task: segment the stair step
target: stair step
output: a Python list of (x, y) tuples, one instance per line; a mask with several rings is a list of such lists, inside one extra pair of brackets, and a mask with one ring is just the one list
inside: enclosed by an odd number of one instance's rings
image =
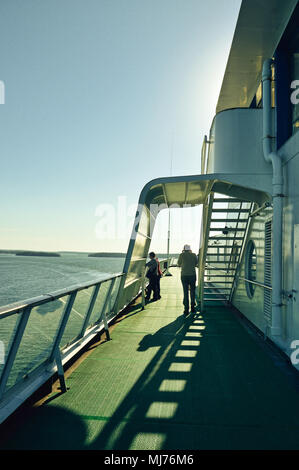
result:
[[(215, 283), (216, 282), (212, 282), (208, 283), (213, 285), (209, 286), (205, 286), (206, 282), (204, 284), (204, 288), (207, 289), (216, 289), (220, 291), (223, 290), (229, 290), (232, 288), (230, 287), (224, 287), (224, 286), (222, 287), (218, 285), (218, 286), (213, 287), (213, 286)], [(218, 283), (219, 285), (219, 282)]]
[[(214, 295), (213, 296), (211, 299), (222, 301), (222, 300), (224, 301), (228, 301), (229, 297), (228, 296), (224, 296), (220, 297), (214, 296), (216, 294), (214, 293), (210, 295)], [(206, 299), (204, 296), (204, 300)], [(207, 299), (209, 299), (208, 296)]]
[[(221, 267), (218, 268), (216, 267), (207, 267), (206, 265), (206, 269), (210, 271), (218, 270), (223, 271), (224, 271), (223, 267), (219, 268)], [(234, 268), (230, 268), (230, 271), (234, 271), (236, 269)]]
[[(204, 292), (206, 292), (208, 290), (216, 290), (220, 292), (224, 291), (223, 290), (227, 291), (231, 291), (232, 285), (229, 287), (223, 287), (218, 284), (217, 285), (213, 285), (216, 283), (212, 283), (212, 285), (210, 285), (204, 286)], [(225, 294), (226, 294), (226, 292), (222, 292)]]
[[(214, 248), (214, 250), (220, 248), (232, 248), (234, 245), (235, 249), (238, 248), (242, 248), (242, 245), (238, 245), (235, 243), (236, 244), (231, 243), (230, 245), (219, 245), (221, 244), (213, 245), (209, 245), (208, 244), (207, 249), (210, 248)], [(225, 254), (225, 253), (218, 252), (220, 251), (218, 250), (215, 252), (213, 253)]]
[(227, 281), (229, 280), (219, 281), (208, 281), (204, 280), (204, 286), (208, 286), (210, 283), (212, 287), (216, 284), (215, 287), (221, 289), (220, 283), (222, 286), (222, 284), (232, 286), (233, 282), (233, 280)]
[[(215, 262), (213, 263), (222, 262), (229, 262), (231, 257), (234, 255), (231, 253), (226, 253), (220, 254), (218, 255), (214, 253), (207, 253), (207, 257), (206, 259)], [(236, 256), (237, 256), (240, 254), (238, 253), (233, 254)], [(218, 262), (218, 258), (216, 257), (219, 256), (219, 260)], [(213, 258), (217, 258), (217, 259), (211, 259)], [(228, 259), (223, 259), (226, 258)]]
[[(234, 246), (235, 250), (237, 248), (242, 248), (242, 245), (240, 244), (231, 244), (233, 243), (226, 245), (219, 244), (209, 245), (208, 244), (207, 249), (210, 248), (216, 249), (223, 248), (232, 248)], [(235, 238), (232, 239), (235, 240)], [(219, 254), (221, 254), (220, 252)], [(218, 251), (219, 253), (219, 250)]]
[[(232, 256), (231, 250), (225, 253), (219, 253), (211, 252), (207, 252), (206, 256), (210, 258), (210, 257), (214, 257), (214, 258), (219, 256), (221, 258), (225, 257), (230, 258), (231, 254)], [(239, 253), (235, 253), (236, 255)]]
[[(221, 238), (224, 240), (243, 240), (243, 237), (228, 237), (224, 235), (225, 238)], [(220, 240), (222, 239), (218, 236), (209, 236), (209, 239), (213, 239)]]
[(204, 284), (211, 284), (209, 283), (214, 284), (226, 284), (229, 282), (227, 281), (204, 281)]
[[(215, 256), (213, 257), (218, 257), (218, 256), (230, 258), (231, 254), (232, 253), (207, 253), (207, 256), (210, 257)], [(237, 255), (240, 253), (234, 253)]]
[[(230, 274), (222, 274), (224, 275), (216, 274), (211, 275), (213, 276), (205, 274), (203, 275), (206, 277), (210, 277), (217, 278), (215, 277), (219, 278), (219, 277), (227, 279), (225, 278), (233, 278), (234, 276), (233, 274), (229, 275)], [(205, 281), (203, 282), (207, 282), (209, 281)]]
[(236, 227), (210, 227), (210, 232), (221, 231), (227, 230), (229, 232), (237, 232), (235, 231), (243, 232), (247, 229), (244, 228)]
[(204, 290), (204, 294), (209, 294), (209, 291), (212, 296), (213, 295), (218, 295), (224, 297), (228, 295), (229, 295), (230, 290), (229, 288), (229, 292), (215, 292), (214, 290), (212, 293), (210, 288), (208, 292), (207, 290)]
[(230, 208), (213, 208), (212, 211), (212, 213), (249, 213), (250, 211), (250, 209), (242, 209), (234, 208), (236, 209)]
[(222, 297), (227, 297), (229, 296), (229, 292), (219, 292), (211, 291), (210, 289), (210, 292), (206, 291), (204, 291), (204, 297), (207, 296), (217, 296), (217, 298)]
[(250, 201), (237, 199), (233, 198), (215, 198), (214, 197), (213, 202), (221, 202), (238, 203), (250, 203)]
[(230, 297), (231, 290), (224, 292), (220, 292), (222, 291), (216, 292), (216, 291), (211, 289), (209, 290), (205, 290), (207, 289), (203, 290), (203, 297), (205, 297), (207, 295), (214, 295), (227, 297), (226, 296)]
[[(216, 247), (223, 248), (232, 248), (234, 245), (235, 249), (237, 248), (241, 248), (239, 249), (243, 248), (239, 245), (235, 245), (231, 244), (232, 245), (208, 245), (207, 249), (208, 248), (216, 248), (214, 247), (218, 248)], [(221, 254), (223, 253), (219, 253), (219, 255)]]
[(217, 223), (215, 222), (224, 223), (247, 223), (248, 219), (246, 218), (242, 219), (211, 219), (211, 223)]
[[(212, 266), (210, 267), (216, 266), (214, 267), (220, 267), (224, 268), (224, 265), (227, 264), (227, 265), (232, 264), (236, 264), (232, 262), (232, 259), (229, 263), (229, 260), (225, 260), (227, 259), (221, 261), (221, 260), (218, 261), (210, 259), (207, 259), (205, 263), (205, 266)], [(219, 266), (218, 265), (219, 263)]]
[(206, 262), (209, 262), (217, 264), (217, 263), (224, 264), (228, 264), (229, 262), (229, 260), (218, 260), (220, 261), (216, 260), (218, 261), (214, 260), (206, 260)]
[(221, 265), (225, 264), (229, 265), (231, 264), (235, 264), (236, 262), (237, 261), (233, 262), (233, 261), (228, 259), (222, 260), (215, 260), (211, 258), (207, 258), (206, 261), (206, 265), (215, 265), (217, 267), (218, 264), (222, 264)]
[[(217, 253), (207, 253), (206, 258), (206, 260), (214, 260), (212, 261), (217, 262)], [(222, 254), (225, 256), (221, 256), (218, 258), (223, 260), (221, 261), (225, 260), (223, 258), (226, 256), (228, 258), (230, 257), (230, 253), (225, 253), (227, 254)]]
[(203, 298), (203, 300), (207, 302), (208, 301), (221, 301), (221, 300), (225, 301), (229, 300), (226, 298)]
[[(229, 274), (225, 273), (226, 274), (214, 274), (213, 277), (224, 277), (222, 278), (229, 277), (234, 277), (234, 275), (233, 274)], [(211, 275), (209, 275), (205, 274), (206, 277), (211, 277)]]

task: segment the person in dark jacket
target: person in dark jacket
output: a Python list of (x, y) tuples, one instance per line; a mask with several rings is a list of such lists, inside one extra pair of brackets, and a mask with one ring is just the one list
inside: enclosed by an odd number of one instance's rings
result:
[(191, 312), (195, 314), (195, 296), (196, 274), (196, 268), (198, 264), (198, 259), (196, 254), (192, 253), (190, 245), (185, 245), (183, 250), (179, 257), (177, 265), (181, 268), (181, 280), (183, 288), (184, 296), (183, 302), (184, 308), (184, 316), (188, 315), (189, 311), (189, 287), (190, 289)]
[(159, 260), (156, 256), (157, 266), (157, 291), (158, 299), (161, 299), (160, 290), (160, 280), (162, 276), (162, 273)]
[(150, 300), (151, 294), (153, 291), (153, 301), (158, 300), (158, 264), (155, 258), (155, 254), (156, 253), (152, 252), (149, 254), (150, 260), (146, 265), (148, 269), (147, 273), (146, 275), (149, 280), (149, 284), (147, 290), (147, 294), (145, 300), (148, 301)]

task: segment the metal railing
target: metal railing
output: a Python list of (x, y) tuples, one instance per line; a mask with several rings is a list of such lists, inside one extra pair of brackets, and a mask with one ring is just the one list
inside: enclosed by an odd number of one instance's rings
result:
[(254, 285), (265, 289), (270, 290), (272, 291), (272, 287), (270, 286), (268, 286), (259, 282), (251, 280), (241, 277), (237, 278), (242, 281), (250, 283)]
[[(244, 201), (246, 205), (247, 204), (251, 204), (250, 205), (249, 211), (250, 210), (246, 223), (244, 235), (241, 246), (241, 249), (239, 253), (238, 259), (231, 291), (230, 298), (230, 302), (232, 302), (233, 297), (235, 290), (237, 286), (240, 271), (245, 254), (245, 250), (248, 238), (248, 236), (251, 230), (252, 222), (253, 224), (253, 219), (251, 216), (253, 210), (256, 204), (253, 202)], [(240, 218), (240, 214), (239, 212), (238, 220), (243, 220), (241, 219)], [(241, 209), (243, 204), (244, 203), (241, 203), (240, 208)], [(236, 232), (235, 235), (236, 237)]]
[[(126, 277), (126, 273), (119, 273), (100, 280), (89, 282), (36, 297), (0, 308), (0, 342), (4, 347), (5, 357), (4, 364), (0, 364), (0, 423), (4, 421), (12, 412), (57, 372), (62, 393), (67, 390), (64, 374), (64, 365), (100, 332), (105, 332), (108, 341), (110, 339), (109, 330), (109, 325), (119, 313), (120, 297), (122, 297)], [(144, 306), (144, 290), (146, 286), (144, 267), (143, 274), (142, 287), (138, 294), (142, 293), (142, 306)], [(161, 259), (160, 264), (163, 273), (166, 269), (167, 260)], [(129, 302), (134, 300), (135, 296)]]
[(62, 392), (66, 390), (63, 365), (68, 361), (78, 352), (97, 334), (101, 331), (105, 331), (108, 340), (110, 339), (108, 325), (118, 313), (115, 309), (120, 292), (121, 279), (125, 276), (123, 272), (99, 280), (82, 284), (0, 308), (0, 341), (4, 344), (5, 356), (4, 364), (0, 364), (0, 423), (44, 383), (57, 372)]

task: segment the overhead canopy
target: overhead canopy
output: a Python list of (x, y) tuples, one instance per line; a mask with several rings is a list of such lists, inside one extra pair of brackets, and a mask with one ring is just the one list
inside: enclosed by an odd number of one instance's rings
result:
[[(246, 183), (249, 179), (249, 175), (231, 174), (206, 174), (202, 175), (186, 176), (161, 178), (150, 181), (142, 190), (139, 200), (139, 205), (146, 205), (149, 209), (150, 206), (161, 205), (161, 209), (175, 205), (182, 207), (185, 205), (196, 205), (203, 204), (211, 191), (225, 194), (232, 197), (236, 197), (257, 202), (258, 204), (262, 204), (268, 197), (265, 185), (258, 187), (258, 175), (255, 175), (257, 187), (246, 187)], [(263, 175), (263, 183), (265, 183), (265, 179)]]
[(203, 175), (172, 177), (155, 179), (146, 184), (141, 192), (125, 263), (123, 272), (127, 273), (124, 289), (121, 290), (122, 294), (118, 307), (119, 311), (124, 306), (139, 293), (141, 286), (142, 274), (145, 268), (145, 264), (147, 257), (157, 216), (160, 211), (169, 207), (176, 207), (193, 206), (204, 204), (212, 191), (218, 193), (248, 201), (255, 201), (259, 206), (271, 198), (271, 197), (259, 180), (257, 175), (255, 178), (255, 187), (247, 188), (248, 180), (248, 174), (211, 174), (209, 175)]
[(241, 107), (249, 107), (254, 97), (259, 84), (261, 80), (262, 66), (265, 59), (272, 57), (275, 51), (290, 18), (299, 0), (243, 0), (240, 11), (237, 23), (226, 69), (216, 110), (217, 113), (226, 109)]

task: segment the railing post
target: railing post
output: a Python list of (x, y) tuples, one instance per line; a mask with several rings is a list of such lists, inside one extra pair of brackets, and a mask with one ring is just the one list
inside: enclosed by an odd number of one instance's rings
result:
[(63, 367), (62, 362), (61, 356), (59, 348), (58, 348), (55, 353), (55, 360), (57, 367), (58, 378), (60, 383), (61, 392), (64, 393), (67, 391), (67, 388), (65, 380), (64, 371)]
[[(11, 335), (11, 341), (8, 348), (3, 368), (0, 374), (0, 401), (6, 393), (7, 385), (17, 358), (23, 338), (32, 309), (40, 305), (63, 297), (67, 299), (61, 316), (59, 325), (57, 329), (50, 347), (50, 351), (43, 363), (46, 372), (53, 372), (53, 367), (56, 363), (61, 389), (63, 392), (67, 389), (65, 381), (62, 360), (63, 357), (60, 350), (61, 343), (74, 303), (78, 291), (85, 288), (94, 287), (93, 291), (91, 295), (81, 329), (81, 335), (84, 336), (90, 320), (100, 288), (103, 282), (110, 282), (100, 317), (100, 321), (104, 322), (106, 335), (108, 340), (110, 339), (108, 324), (109, 320), (106, 315), (107, 302), (112, 300), (111, 294), (114, 287), (116, 279), (120, 278), (120, 286), (124, 285), (126, 276), (123, 273), (94, 283), (87, 283), (69, 290), (63, 289), (60, 291), (56, 291), (53, 295), (49, 294), (29, 299), (25, 305), (20, 303), (13, 308), (2, 307), (0, 317), (1, 321), (5, 316), (18, 315), (15, 328)], [(116, 301), (113, 305), (109, 306), (109, 311), (118, 314), (117, 303), (122, 293), (120, 287), (116, 293)], [(80, 342), (81, 338), (79, 334), (75, 341)], [(27, 388), (25, 382), (23, 387)]]
[[(242, 223), (243, 219), (240, 219), (240, 216), (241, 212), (239, 211), (238, 216), (235, 223), (236, 223), (236, 229), (234, 230), (234, 234), (232, 242), (232, 246), (230, 251), (228, 265), (227, 270), (228, 275), (229, 273), (232, 260), (233, 250), (233, 249), (235, 242), (235, 241), (237, 234), (237, 230), (239, 223)], [(243, 207), (243, 202), (247, 202), (246, 201), (242, 201), (239, 203), (240, 205), (239, 209), (240, 211)], [(245, 237), (245, 231), (243, 234), (243, 237)], [(248, 222), (248, 219), (247, 220)]]
[(113, 279), (108, 289), (105, 300), (103, 306), (101, 314), (99, 319), (99, 323), (100, 325), (102, 319), (104, 323), (105, 334), (106, 332), (106, 337), (107, 341), (110, 341), (110, 336), (107, 318), (105, 312), (107, 304), (115, 283), (116, 278), (113, 278)]
[(107, 341), (110, 341), (111, 339), (109, 329), (106, 313), (104, 311), (103, 315), (103, 319), (105, 332)]
[(70, 295), (65, 307), (61, 322), (53, 345), (52, 351), (49, 357), (49, 363), (51, 363), (55, 360), (57, 367), (58, 371), (58, 375), (62, 391), (64, 392), (66, 391), (66, 387), (60, 351), (59, 346), (67, 323), (74, 303), (75, 298), (77, 294), (77, 290)]
[(4, 392), (10, 373), (20, 345), (31, 311), (31, 307), (26, 307), (22, 312), (18, 322), (17, 328), (9, 351), (8, 356), (3, 369), (0, 380), (0, 400)]
[(79, 335), (79, 338), (84, 336), (87, 326), (88, 328), (88, 323), (95, 304), (100, 288), (101, 284), (97, 284), (94, 288), (93, 293), (92, 293), (85, 317), (81, 331)]
[(241, 249), (239, 253), (237, 264), (237, 267), (235, 271), (234, 278), (232, 284), (232, 289), (231, 289), (229, 301), (232, 302), (232, 300), (236, 286), (238, 281), (241, 265), (245, 251), (246, 242), (251, 229), (251, 226), (253, 222), (253, 220), (251, 216), (252, 211), (256, 203), (252, 202), (251, 203), (250, 208), (250, 212), (249, 212), (246, 224), (246, 228), (244, 233), (244, 237), (243, 237)]
[(120, 302), (121, 298), (122, 293), (123, 295), (127, 273), (123, 273), (121, 276), (120, 283), (119, 282), (118, 292), (115, 301), (114, 307), (114, 311), (118, 312), (122, 309), (123, 305), (122, 306)]

